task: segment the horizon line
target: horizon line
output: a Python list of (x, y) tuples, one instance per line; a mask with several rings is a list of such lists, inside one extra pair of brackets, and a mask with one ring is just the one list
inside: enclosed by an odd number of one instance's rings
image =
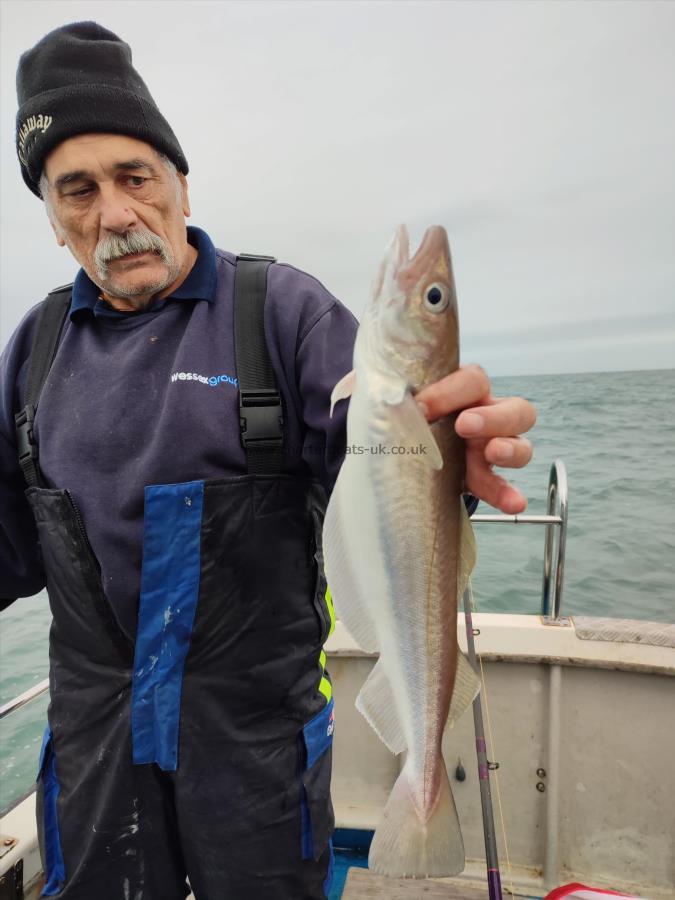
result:
[(537, 372), (491, 375), (490, 378), (506, 378), (531, 377), (555, 375), (613, 374), (622, 373), (664, 372), (670, 372), (675, 371), (675, 366), (670, 367), (662, 367), (631, 369), (614, 369), (592, 370), (570, 371)]

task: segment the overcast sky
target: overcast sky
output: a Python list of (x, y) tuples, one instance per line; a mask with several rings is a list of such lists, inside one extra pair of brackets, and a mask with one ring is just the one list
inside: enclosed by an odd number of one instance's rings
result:
[(133, 2), (35, 2), (4, 0), (1, 5), (0, 346), (4, 344), (24, 313), (53, 287), (72, 280), (77, 268), (67, 250), (56, 247), (41, 203), (23, 186), (14, 150), (15, 72), (19, 56), (55, 26), (92, 17), (131, 44), (136, 66), (179, 139), (190, 164), (192, 223), (204, 228), (221, 248), (269, 253), (313, 273), (360, 317), (383, 251), (396, 224), (406, 222), (417, 240), (428, 224), (443, 224), (449, 232), (458, 289), (464, 360), (480, 362), (492, 375), (671, 367), (675, 359), (675, 2), (282, 2)]

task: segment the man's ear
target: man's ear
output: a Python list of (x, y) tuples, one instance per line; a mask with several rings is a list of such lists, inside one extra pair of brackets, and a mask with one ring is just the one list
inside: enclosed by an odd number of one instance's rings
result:
[(179, 177), (182, 191), (182, 204), (183, 212), (186, 217), (190, 217), (191, 213), (189, 198), (187, 179), (183, 173), (179, 173)]
[(56, 238), (57, 244), (61, 247), (66, 246), (66, 242), (62, 236), (58, 226), (55, 222), (51, 215), (48, 212), (49, 221)]
[(181, 186), (181, 196), (183, 213), (186, 217), (190, 217), (191, 213), (189, 200), (187, 179), (184, 174), (179, 172), (177, 173)]
[(57, 225), (55, 223), (50, 217), (49, 219), (51, 227), (54, 232), (58, 246), (62, 247), (66, 246), (66, 242), (61, 235)]

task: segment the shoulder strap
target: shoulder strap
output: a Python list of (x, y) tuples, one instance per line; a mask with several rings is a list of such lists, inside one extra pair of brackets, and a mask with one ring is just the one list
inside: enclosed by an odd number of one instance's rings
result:
[(52, 291), (43, 302), (36, 323), (29, 363), (24, 408), (16, 414), (15, 421), (19, 461), (26, 480), (29, 486), (45, 486), (39, 467), (38, 459), (39, 453), (33, 430), (34, 420), (41, 393), (54, 359), (65, 320), (70, 306), (72, 291), (72, 283)]
[[(240, 398), (239, 402), (241, 438), (246, 454), (249, 472), (257, 474), (277, 474), (283, 469), (283, 413), (281, 401), (264, 334), (264, 310), (269, 265), (276, 260), (272, 257), (242, 254), (237, 257), (235, 281), (235, 356)], [(20, 465), (29, 486), (42, 486), (44, 482), (39, 469), (37, 444), (34, 438), (33, 425), (41, 392), (54, 359), (72, 295), (72, 284), (52, 291), (43, 303), (38, 316), (30, 359), (24, 408), (15, 417)]]
[(249, 474), (277, 474), (283, 470), (283, 414), (281, 398), (269, 355), (264, 330), (264, 311), (267, 288), (267, 275), (270, 264), (276, 260), (272, 257), (241, 253), (237, 258), (235, 281), (234, 312), (235, 338), (235, 357), (239, 391), (239, 403), (241, 439), (246, 455)]

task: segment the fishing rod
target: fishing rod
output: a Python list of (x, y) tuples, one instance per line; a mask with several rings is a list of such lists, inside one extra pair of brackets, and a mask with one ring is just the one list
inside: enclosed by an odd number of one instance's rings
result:
[[(489, 900), (502, 900), (502, 893), (489, 777), (491, 765), (487, 759), (482, 710), (481, 694), (479, 691), (473, 702), (473, 711), (479, 778), (486, 858)], [(476, 657), (470, 595), (468, 588), (464, 593), (464, 607), (469, 661), (476, 671)]]

